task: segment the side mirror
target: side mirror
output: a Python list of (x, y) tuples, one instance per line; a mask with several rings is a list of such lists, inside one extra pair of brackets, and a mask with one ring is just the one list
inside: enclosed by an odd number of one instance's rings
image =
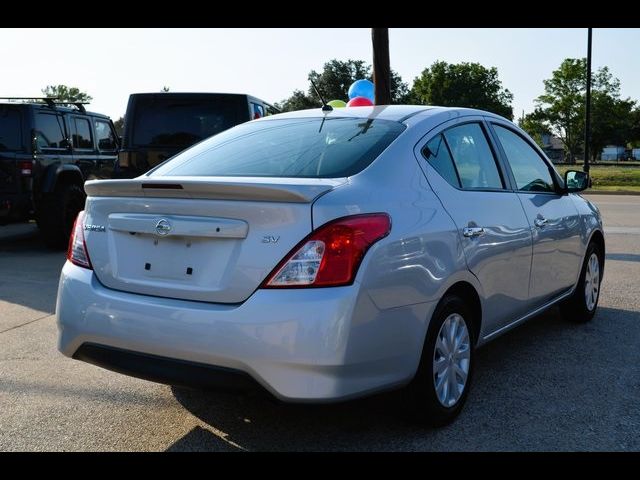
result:
[(588, 173), (583, 171), (569, 170), (565, 172), (564, 180), (566, 193), (573, 193), (582, 191), (586, 189), (590, 186), (590, 178)]

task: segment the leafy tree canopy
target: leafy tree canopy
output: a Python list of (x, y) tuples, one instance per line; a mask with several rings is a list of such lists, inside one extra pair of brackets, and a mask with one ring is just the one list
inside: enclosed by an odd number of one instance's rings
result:
[(85, 92), (81, 92), (77, 87), (70, 87), (61, 84), (59, 85), (49, 85), (40, 91), (46, 96), (58, 98), (62, 102), (67, 102), (71, 103), (78, 102), (89, 103), (93, 98)]
[(413, 86), (409, 94), (409, 103), (444, 106), (453, 106), (475, 108), (492, 112), (510, 119), (513, 118), (512, 102), (513, 94), (507, 89), (503, 88), (502, 84), (498, 77), (498, 72), (495, 67), (487, 68), (478, 63), (472, 63), (464, 62), (453, 65), (443, 61), (437, 61), (429, 67), (424, 69), (421, 75), (414, 80)]

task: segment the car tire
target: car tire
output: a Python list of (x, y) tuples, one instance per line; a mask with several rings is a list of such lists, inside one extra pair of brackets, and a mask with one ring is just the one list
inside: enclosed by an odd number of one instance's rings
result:
[(574, 292), (568, 299), (561, 303), (560, 307), (563, 317), (575, 323), (585, 323), (591, 320), (596, 313), (600, 293), (603, 268), (603, 252), (600, 251), (600, 247), (596, 243), (591, 242), (588, 247), (583, 263), (578, 283)]
[(46, 244), (51, 248), (60, 249), (67, 247), (74, 221), (78, 214), (84, 207), (86, 196), (83, 190), (79, 185), (66, 183), (58, 186), (54, 192), (45, 195), (42, 199), (37, 217), (37, 224), (40, 229)]
[[(425, 341), (419, 367), (416, 375), (406, 391), (410, 410), (413, 417), (420, 422), (436, 427), (444, 426), (451, 423), (460, 413), (467, 399), (473, 373), (475, 356), (474, 351), (475, 343), (472, 312), (462, 298), (456, 295), (446, 295), (437, 306), (432, 318)], [(460, 334), (456, 336), (460, 343), (453, 342), (453, 350), (447, 334), (453, 331)], [(462, 375), (466, 364), (466, 377), (461, 387)]]

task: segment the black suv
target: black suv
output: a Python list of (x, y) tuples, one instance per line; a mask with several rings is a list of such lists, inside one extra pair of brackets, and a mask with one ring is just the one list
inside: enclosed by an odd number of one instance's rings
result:
[(132, 178), (140, 175), (177, 153), (202, 140), (241, 123), (278, 112), (273, 106), (255, 97), (245, 94), (209, 93), (185, 93), (161, 92), (159, 93), (139, 93), (130, 95), (124, 120), (124, 135), (114, 178)]
[(66, 246), (76, 214), (84, 208), (85, 196), (83, 185), (86, 180), (111, 178), (118, 151), (119, 144), (113, 123), (108, 116), (89, 112), (79, 103), (72, 106), (63, 106), (50, 99), (31, 100), (23, 103), (0, 103), (0, 223), (35, 218), (47, 244), (53, 247)]

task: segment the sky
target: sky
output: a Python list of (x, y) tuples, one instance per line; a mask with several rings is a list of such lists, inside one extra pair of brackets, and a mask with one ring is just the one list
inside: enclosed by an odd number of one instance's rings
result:
[[(124, 114), (130, 93), (159, 91), (166, 85), (174, 92), (185, 91), (248, 93), (271, 103), (283, 100), (296, 89), (307, 90), (309, 70), (321, 71), (324, 63), (331, 59), (362, 59), (371, 64), (372, 53), (370, 29), (250, 29), (0, 29), (0, 96), (42, 96), (41, 89), (50, 84), (64, 84), (77, 87), (94, 97), (89, 110), (107, 114), (115, 120)], [(391, 28), (389, 32), (391, 66), (410, 86), (423, 69), (439, 59), (452, 63), (466, 61), (497, 67), (501, 81), (514, 95), (513, 105), (515, 118), (534, 109), (534, 99), (543, 92), (543, 83), (565, 58), (586, 57), (587, 29), (502, 29), (498, 28), (456, 29), (413, 29)], [(593, 29), (593, 70), (606, 65), (614, 76), (620, 79), (622, 96), (640, 100), (640, 29)]]

